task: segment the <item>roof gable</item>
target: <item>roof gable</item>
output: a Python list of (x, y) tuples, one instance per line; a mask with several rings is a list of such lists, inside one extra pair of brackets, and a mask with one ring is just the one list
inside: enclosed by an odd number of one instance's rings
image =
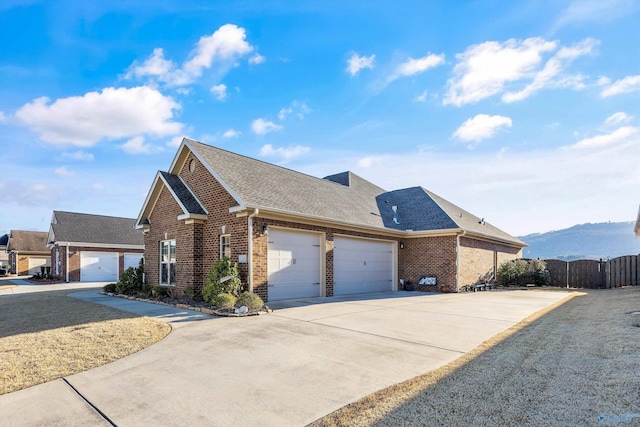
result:
[(49, 243), (63, 242), (68, 243), (104, 244), (123, 245), (131, 245), (140, 246), (144, 244), (144, 239), (143, 235), (140, 231), (135, 229), (135, 219), (89, 214), (60, 211), (54, 211), (49, 236)]

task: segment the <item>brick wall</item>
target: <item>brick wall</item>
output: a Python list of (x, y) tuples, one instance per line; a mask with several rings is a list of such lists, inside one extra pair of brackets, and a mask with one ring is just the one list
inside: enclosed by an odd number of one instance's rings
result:
[(456, 250), (457, 242), (455, 236), (441, 236), (439, 237), (427, 237), (408, 239), (404, 240), (404, 249), (398, 251), (403, 254), (404, 274), (404, 279), (416, 284), (422, 276), (432, 276), (436, 277), (437, 284), (436, 289), (432, 287), (424, 287), (423, 290), (438, 290), (444, 292), (456, 292)]
[(505, 245), (483, 241), (466, 237), (460, 237), (460, 287), (471, 285), (477, 283), (481, 280), (492, 275), (494, 278), (496, 270), (500, 263), (508, 260), (515, 259), (521, 255), (521, 249)]

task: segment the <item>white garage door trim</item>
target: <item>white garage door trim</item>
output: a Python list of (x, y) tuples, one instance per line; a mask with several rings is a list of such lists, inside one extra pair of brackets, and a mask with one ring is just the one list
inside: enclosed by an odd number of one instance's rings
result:
[(267, 256), (268, 266), (268, 301), (324, 296), (324, 249), (324, 234), (288, 229), (270, 227), (268, 238), (268, 252)]
[(119, 254), (116, 252), (90, 252), (82, 251), (80, 254), (80, 282), (117, 282), (119, 274)]
[(334, 295), (343, 295), (390, 291), (397, 291), (397, 243), (393, 241), (361, 238), (350, 236), (335, 235), (334, 240)]
[(139, 264), (140, 259), (144, 258), (144, 254), (142, 253), (125, 253), (124, 256), (124, 262), (123, 271), (127, 270), (128, 267), (132, 267), (137, 268)]
[(40, 266), (50, 266), (50, 257), (28, 257), (28, 274), (33, 275), (41, 273)]

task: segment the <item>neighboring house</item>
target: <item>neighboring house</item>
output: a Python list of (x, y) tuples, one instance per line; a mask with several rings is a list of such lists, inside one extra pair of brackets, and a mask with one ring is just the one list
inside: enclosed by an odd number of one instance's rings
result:
[(78, 213), (54, 211), (47, 240), (52, 264), (52, 275), (68, 282), (82, 282), (117, 281), (120, 274), (128, 267), (137, 267), (144, 254), (144, 240), (142, 232), (135, 228), (136, 219), (134, 219)]
[(265, 300), (272, 300), (398, 290), (401, 279), (415, 283), (425, 276), (436, 277), (436, 285), (428, 288), (453, 293), (494, 273), (500, 262), (520, 257), (524, 243), (421, 187), (387, 191), (347, 171), (321, 179), (184, 138), (167, 173), (158, 171), (136, 222), (145, 234), (146, 282), (151, 285), (168, 285), (183, 289), (189, 285), (202, 286), (212, 263), (225, 254), (238, 263), (242, 281)]
[(7, 248), (9, 237), (8, 233), (4, 235), (0, 236), (0, 266), (7, 265), (9, 264), (9, 257), (7, 252)]
[(47, 240), (47, 232), (42, 232), (15, 230), (11, 230), (9, 236), (6, 249), (9, 254), (9, 260), (10, 270), (12, 274), (25, 275), (33, 275), (41, 272), (41, 267), (50, 266), (50, 252), (46, 246)]

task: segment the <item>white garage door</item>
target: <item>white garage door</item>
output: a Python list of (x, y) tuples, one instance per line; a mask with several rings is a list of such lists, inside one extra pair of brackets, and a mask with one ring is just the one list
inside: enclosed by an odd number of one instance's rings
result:
[(393, 290), (394, 276), (393, 272), (394, 266), (394, 244), (390, 242), (340, 237), (334, 237), (334, 295), (340, 295), (387, 291)]
[(50, 257), (29, 257), (29, 266), (28, 275), (34, 275), (42, 272), (40, 267), (45, 266), (50, 266)]
[(132, 253), (128, 254), (124, 254), (124, 269), (125, 270), (130, 267), (137, 268), (139, 265), (140, 260), (143, 258), (143, 254), (139, 254)]
[(320, 236), (316, 234), (292, 231), (276, 230), (270, 230), (268, 237), (268, 301), (288, 299), (316, 297), (321, 295), (320, 285), (321, 279), (321, 255)]
[(118, 253), (88, 252), (81, 252), (81, 282), (98, 282), (107, 281), (116, 282), (118, 279)]

